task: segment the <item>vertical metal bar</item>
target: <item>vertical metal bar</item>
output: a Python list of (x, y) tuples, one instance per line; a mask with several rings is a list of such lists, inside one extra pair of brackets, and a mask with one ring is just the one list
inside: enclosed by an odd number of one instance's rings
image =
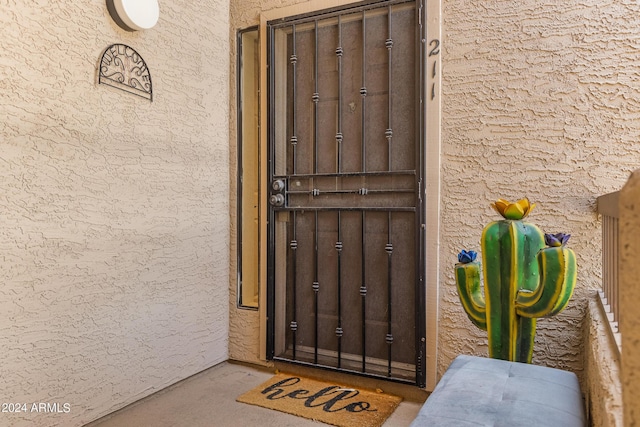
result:
[[(388, 358), (387, 375), (391, 378), (392, 370), (392, 345), (393, 341), (392, 328), (392, 256), (393, 250), (391, 226), (391, 212), (388, 212), (387, 223), (387, 245), (384, 247), (388, 255), (387, 296), (387, 330), (386, 341), (388, 348)], [(388, 28), (388, 32), (385, 44), (388, 52), (388, 125), (385, 134), (388, 146), (388, 171), (392, 171), (392, 151), (391, 146), (393, 130), (392, 132), (392, 49), (393, 45), (392, 32), (392, 10), (390, 5), (387, 10)]]
[(607, 242), (608, 242), (606, 255), (607, 261), (606, 284), (607, 288), (605, 293), (611, 314), (614, 310), (613, 291), (612, 269), (613, 261), (613, 238), (612, 234), (613, 228), (613, 219), (608, 217), (607, 226)]
[(317, 364), (318, 362), (318, 326), (319, 322), (318, 317), (318, 295), (319, 291), (318, 270), (318, 211), (315, 211), (314, 244), (314, 281), (312, 287), (314, 294), (314, 363)]
[(613, 313), (613, 282), (612, 278), (613, 252), (613, 218), (609, 217), (607, 221), (607, 240), (608, 244), (607, 261), (607, 290), (606, 295), (608, 303)]
[(366, 173), (366, 97), (367, 93), (366, 84), (366, 11), (363, 10), (362, 15), (362, 85), (360, 92), (362, 99), (362, 109), (361, 128), (361, 171)]
[(315, 20), (314, 41), (314, 92), (312, 96), (312, 100), (314, 104), (314, 111), (313, 124), (314, 128), (313, 145), (313, 172), (315, 175), (318, 171), (318, 104), (319, 100), (318, 83), (318, 20)]
[[(290, 59), (292, 67), (292, 134), (290, 142), (292, 146), (292, 173), (295, 174), (297, 169), (297, 109), (297, 59), (296, 36), (296, 27), (294, 23), (292, 26), (292, 53)], [(292, 359), (296, 361), (297, 339), (297, 270), (298, 258), (297, 249), (298, 245), (297, 240), (297, 214), (294, 210), (292, 214), (292, 231), (293, 235), (290, 243), (290, 247), (293, 252), (292, 269), (293, 280), (292, 281), (292, 302), (293, 316), (290, 327), (292, 334), (293, 341), (292, 346)]]
[[(392, 328), (392, 258), (393, 246), (391, 242), (391, 212), (389, 212), (387, 219), (387, 229), (388, 233), (387, 244), (385, 248), (388, 255), (388, 272), (387, 283), (388, 287), (387, 316), (387, 331), (386, 340), (388, 347), (388, 360), (387, 375), (391, 377), (392, 345), (393, 341)], [(392, 32), (392, 19), (391, 6), (389, 6), (387, 11), (388, 27), (388, 32), (385, 44), (388, 50), (388, 125), (385, 133), (388, 145), (388, 171), (392, 170), (392, 152), (391, 148), (392, 132), (392, 49), (393, 45)]]
[[(314, 25), (314, 92), (312, 95), (312, 100), (314, 105), (313, 116), (313, 172), (315, 175), (318, 171), (318, 104), (319, 100), (318, 85), (318, 20), (315, 20)], [(314, 217), (315, 217), (314, 234), (314, 280), (313, 284), (314, 298), (314, 363), (318, 364), (318, 350), (319, 346), (318, 337), (319, 322), (318, 315), (319, 315), (318, 304), (319, 283), (318, 278), (318, 211), (316, 211)]]
[(606, 251), (605, 255), (606, 259), (606, 275), (604, 296), (607, 298), (607, 303), (613, 314), (613, 274), (611, 266), (613, 265), (612, 252), (613, 254), (613, 218), (606, 216)]
[(297, 217), (297, 213), (293, 210), (292, 217), (292, 239), (290, 243), (290, 247), (293, 253), (292, 268), (292, 309), (293, 311), (292, 320), (290, 324), (290, 328), (292, 332), (293, 343), (292, 344), (292, 359), (296, 360), (297, 329), (297, 266), (297, 227), (296, 223)]
[[(335, 51), (337, 57), (338, 75), (338, 101), (336, 142), (336, 173), (342, 173), (342, 143), (343, 139), (342, 126), (342, 104), (343, 100), (342, 83), (343, 50), (342, 43), (342, 37), (341, 14), (338, 17), (338, 45)], [(335, 247), (337, 251), (337, 292), (338, 314), (338, 323), (335, 331), (338, 341), (337, 367), (341, 369), (342, 355), (342, 338), (344, 332), (342, 326), (342, 255), (341, 257), (343, 246), (342, 241), (341, 218), (341, 210), (337, 211), (337, 241)]]
[(337, 126), (336, 141), (337, 147), (336, 172), (341, 174), (342, 168), (342, 143), (343, 139), (342, 126), (342, 104), (343, 100), (342, 85), (342, 65), (343, 67), (342, 59), (343, 53), (342, 42), (342, 38), (341, 15), (338, 18), (338, 45), (335, 51), (337, 56), (338, 68), (338, 101)]
[(296, 150), (298, 141), (297, 134), (297, 64), (296, 41), (296, 25), (292, 24), (292, 54), (290, 58), (290, 62), (292, 65), (292, 117), (292, 134), (290, 142), (292, 146), (292, 173), (296, 175), (297, 167), (297, 150)]
[(387, 375), (391, 377), (392, 353), (392, 345), (393, 341), (392, 328), (392, 256), (393, 250), (391, 226), (391, 212), (388, 212), (387, 223), (387, 242), (385, 249), (388, 255), (388, 266), (387, 285), (388, 289), (387, 302), (387, 329), (386, 342), (388, 346), (388, 366)]
[(392, 20), (391, 5), (388, 8), (388, 34), (385, 45), (388, 50), (388, 125), (385, 134), (388, 145), (388, 171), (392, 171), (392, 144), (391, 146), (393, 132), (392, 127), (392, 89), (393, 85), (392, 72), (392, 49), (393, 45), (392, 30)]
[(416, 0), (416, 16), (418, 24), (416, 29), (415, 48), (417, 61), (416, 70), (416, 98), (415, 102), (416, 118), (416, 133), (419, 137), (416, 142), (415, 152), (416, 166), (416, 186), (415, 241), (416, 261), (415, 325), (416, 359), (416, 384), (420, 387), (426, 387), (426, 285), (425, 280), (426, 268), (425, 264), (426, 222), (426, 215), (425, 200), (422, 191), (425, 172), (424, 150), (426, 138), (426, 96), (425, 47), (421, 41), (426, 39), (426, 9), (424, 0)]
[(608, 217), (605, 215), (603, 215), (602, 234), (603, 247), (602, 256), (603, 283), (603, 291), (605, 298), (607, 298), (608, 292), (608, 245), (608, 234), (607, 230), (608, 224)]
[(602, 259), (603, 279), (603, 291), (604, 295), (607, 300), (609, 299), (609, 256), (610, 252), (609, 231), (609, 216), (603, 215), (602, 235), (603, 245)]
[[(275, 355), (275, 305), (276, 300), (275, 295), (275, 226), (275, 213), (273, 209), (267, 208), (266, 212), (267, 222), (268, 223), (266, 240), (267, 240), (267, 282), (266, 309), (268, 320), (266, 327), (266, 352), (267, 359), (272, 360)], [(269, 115), (267, 119), (268, 120), (267, 141), (267, 153), (268, 159), (266, 167), (266, 171), (269, 181), (273, 180), (274, 170), (273, 158), (275, 159), (274, 150), (275, 129), (273, 115)], [(274, 31), (273, 27), (269, 27), (267, 38), (267, 62), (270, 64), (275, 64)], [(275, 88), (273, 69), (268, 76), (268, 89), (269, 93), (273, 93)], [(275, 111), (275, 101), (273, 96), (267, 99), (269, 111)]]
[(612, 267), (614, 263), (614, 238), (613, 234), (614, 230), (614, 219), (609, 217), (608, 226), (608, 234), (609, 248), (607, 259), (608, 257), (607, 278), (608, 293), (607, 297), (609, 306), (610, 304), (611, 314), (615, 313), (615, 291), (613, 277), (614, 279), (614, 273)]
[(602, 252), (602, 271), (603, 277), (602, 290), (606, 298), (607, 286), (607, 280), (606, 276), (607, 272), (607, 234), (606, 230), (607, 222), (607, 217), (603, 214), (602, 221), (602, 242), (603, 247)]
[(362, 248), (361, 252), (362, 256), (361, 261), (361, 285), (360, 289), (361, 301), (361, 318), (362, 348), (362, 372), (366, 372), (366, 296), (367, 292), (366, 279), (366, 215), (365, 211), (362, 211), (361, 216), (361, 242)]
[(613, 320), (618, 323), (618, 329), (620, 326), (620, 299), (619, 286), (620, 286), (618, 274), (618, 263), (620, 259), (620, 255), (618, 251), (619, 235), (620, 231), (619, 224), (619, 218), (613, 218), (613, 228), (612, 232), (613, 240), (612, 250), (613, 256), (613, 262), (611, 263), (611, 267), (613, 275), (612, 286), (614, 290), (613, 303)]
[[(360, 289), (361, 301), (361, 317), (362, 351), (362, 373), (366, 372), (366, 296), (367, 292), (366, 279), (366, 213), (362, 210), (361, 217), (361, 242), (362, 248), (361, 252), (362, 256), (361, 263), (361, 285)], [(366, 97), (367, 93), (366, 84), (366, 11), (362, 10), (362, 85), (360, 92), (362, 98), (361, 137), (361, 171), (366, 173)]]
[(342, 241), (341, 220), (341, 211), (337, 211), (337, 240), (335, 246), (337, 253), (337, 291), (338, 313), (338, 324), (336, 330), (336, 334), (338, 341), (338, 354), (337, 367), (341, 368), (342, 344), (342, 338), (343, 334), (342, 323), (342, 282), (341, 278), (342, 264), (341, 255), (343, 247)]

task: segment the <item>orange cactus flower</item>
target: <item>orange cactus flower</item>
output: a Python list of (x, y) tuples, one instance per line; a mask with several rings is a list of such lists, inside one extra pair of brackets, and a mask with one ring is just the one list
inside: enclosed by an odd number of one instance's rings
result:
[(525, 198), (513, 203), (503, 199), (500, 199), (491, 205), (498, 213), (506, 219), (511, 220), (520, 220), (526, 217), (536, 205), (535, 204), (531, 204), (527, 198)]

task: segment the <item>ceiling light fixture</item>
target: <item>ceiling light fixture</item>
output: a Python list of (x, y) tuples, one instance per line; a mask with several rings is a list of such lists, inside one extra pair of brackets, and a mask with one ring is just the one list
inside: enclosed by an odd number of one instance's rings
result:
[(120, 27), (128, 31), (136, 31), (149, 29), (156, 25), (159, 18), (159, 6), (157, 0), (106, 0), (107, 8), (111, 16)]

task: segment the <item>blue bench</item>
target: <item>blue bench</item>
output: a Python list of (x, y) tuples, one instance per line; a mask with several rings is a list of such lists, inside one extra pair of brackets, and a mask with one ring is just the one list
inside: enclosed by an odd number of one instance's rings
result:
[(557, 369), (521, 363), (471, 356), (462, 355), (457, 357), (451, 364), (421, 409), (410, 427), (465, 427), (469, 426), (516, 427), (584, 427), (586, 423), (583, 402), (578, 380), (575, 374)]

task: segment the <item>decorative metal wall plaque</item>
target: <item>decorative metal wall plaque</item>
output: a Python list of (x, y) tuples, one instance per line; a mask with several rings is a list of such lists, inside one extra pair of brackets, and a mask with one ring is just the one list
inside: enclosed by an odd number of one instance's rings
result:
[(150, 72), (143, 58), (132, 48), (123, 44), (113, 44), (106, 49), (103, 54), (100, 63), (98, 82), (100, 84), (105, 84), (152, 101), (153, 96), (152, 91), (152, 85)]

